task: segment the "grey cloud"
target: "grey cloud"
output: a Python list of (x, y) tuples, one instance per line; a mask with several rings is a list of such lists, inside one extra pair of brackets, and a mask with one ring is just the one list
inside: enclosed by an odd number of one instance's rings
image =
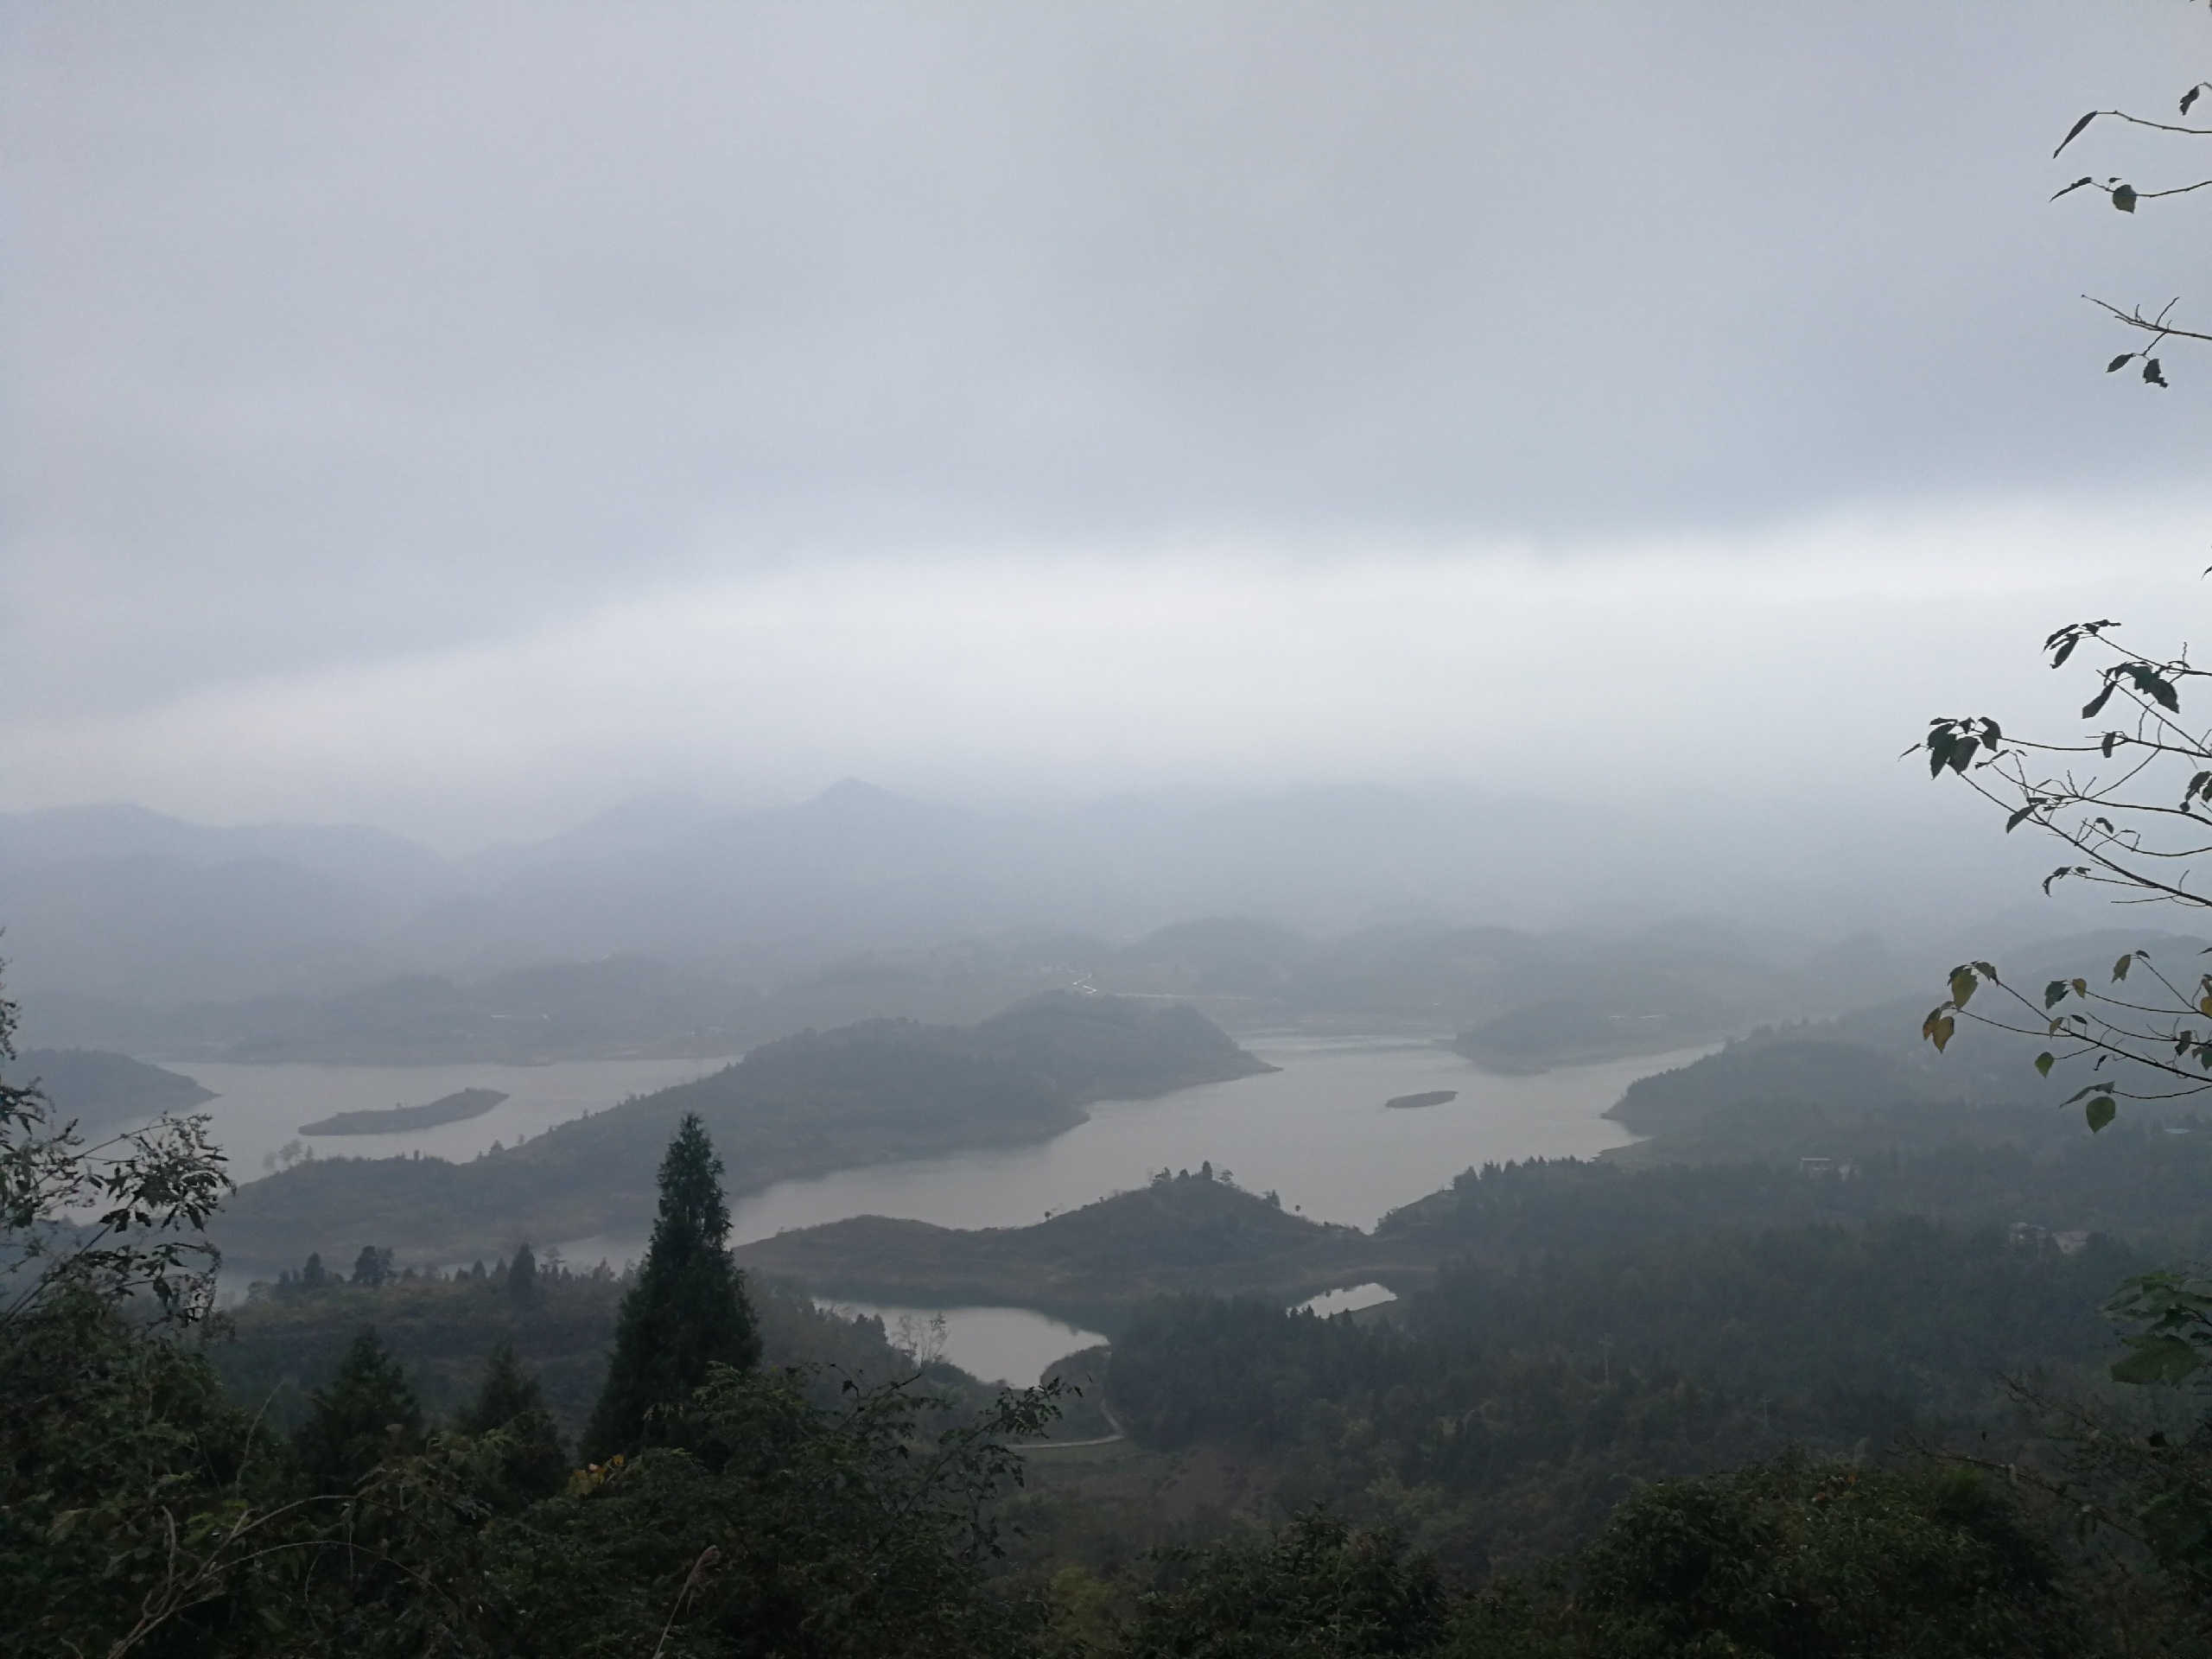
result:
[(2073, 296), (2084, 286), (2163, 299), (2189, 221), (2044, 207), (2050, 137), (2087, 102), (2163, 99), (2192, 16), (2059, 5), (1309, 5), (11, 7), (4, 22), (7, 441), (0, 688), (14, 707), (54, 713), (147, 702), (205, 682), (454, 642), (708, 567), (822, 550), (1011, 542), (1048, 549), (1213, 529), (1281, 540), (1376, 533), (1558, 538), (1727, 524), (1854, 503), (2112, 486), (2171, 474), (2206, 435), (2202, 401), (2127, 397), (2094, 373), (2107, 338)]

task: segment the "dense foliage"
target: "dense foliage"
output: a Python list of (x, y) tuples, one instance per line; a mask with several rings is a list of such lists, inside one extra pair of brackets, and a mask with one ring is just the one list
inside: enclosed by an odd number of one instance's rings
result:
[(1961, 1231), (1909, 1217), (1871, 1224), (1680, 1234), (1628, 1248), (1563, 1249), (1510, 1267), (1461, 1264), (1404, 1304), (1391, 1324), (1319, 1319), (1257, 1300), (1164, 1299), (1135, 1319), (1115, 1344), (1109, 1389), (1116, 1417), (1141, 1442), (1167, 1447), (1211, 1442), (1243, 1446), (1281, 1465), (1285, 1501), (1319, 1498), (1409, 1526), (1464, 1569), (1558, 1549), (1586, 1537), (1636, 1480), (1693, 1474), (1774, 1455), (1790, 1444), (1883, 1454), (1906, 1435), (2021, 1431), (1999, 1377), (2044, 1367), (2077, 1376), (2112, 1353), (2111, 1335), (2095, 1309), (2117, 1281), (2144, 1265), (2120, 1246), (2100, 1240), (2069, 1255), (2044, 1239)]

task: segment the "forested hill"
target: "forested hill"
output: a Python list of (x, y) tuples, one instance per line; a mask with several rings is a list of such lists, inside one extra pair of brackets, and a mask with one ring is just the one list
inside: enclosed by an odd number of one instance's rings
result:
[(1108, 1097), (1146, 1096), (1268, 1070), (1193, 1009), (1058, 993), (1032, 999), (973, 1027), (877, 1020), (766, 1044), (714, 1076), (630, 1101), (464, 1165), (423, 1158), (315, 1160), (242, 1188), (223, 1213), (217, 1238), (229, 1257), (251, 1271), (317, 1250), (349, 1255), (365, 1243), (394, 1247), (404, 1261), (447, 1262), (508, 1249), (523, 1239), (543, 1243), (643, 1230), (652, 1215), (657, 1164), (681, 1116), (699, 1113), (723, 1159), (732, 1195), (836, 1168), (1046, 1138), (1084, 1120), (1084, 1103)]
[(963, 1230), (871, 1215), (789, 1232), (741, 1248), (737, 1259), (750, 1268), (843, 1294), (893, 1301), (1007, 1303), (1095, 1311), (1140, 1303), (1166, 1291), (1271, 1294), (1287, 1299), (1328, 1288), (1379, 1268), (1373, 1241), (1354, 1228), (1317, 1223), (1285, 1211), (1276, 1198), (1245, 1192), (1207, 1170), (1157, 1178), (1145, 1188), (1119, 1194), (1027, 1227)]
[(84, 1133), (100, 1139), (131, 1119), (188, 1110), (215, 1096), (191, 1077), (135, 1060), (123, 1054), (84, 1049), (26, 1049), (3, 1069), (7, 1082), (19, 1085), (35, 1084), (60, 1118), (76, 1122)]

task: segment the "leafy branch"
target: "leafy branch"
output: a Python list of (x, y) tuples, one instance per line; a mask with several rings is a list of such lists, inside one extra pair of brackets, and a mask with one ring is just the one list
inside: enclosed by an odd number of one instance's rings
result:
[[(2145, 315), (2140, 305), (2125, 308), (2097, 296), (2082, 296), (2124, 325), (2152, 334), (2149, 345), (2113, 357), (2107, 365), (2107, 374), (2139, 361), (2143, 382), (2163, 388), (2168, 385), (2158, 352), (2168, 339), (2212, 342), (2212, 334), (2175, 327), (2167, 321), (2177, 301), (2171, 301), (2153, 315)], [(2093, 175), (2079, 177), (2054, 192), (2052, 201), (2088, 188), (2105, 194), (2113, 209), (2133, 215), (2141, 202), (2187, 194), (2212, 187), (2212, 178), (2159, 189), (2141, 189), (2116, 175), (2101, 179)], [(2212, 129), (2151, 118), (2118, 109), (2096, 109), (2085, 113), (2074, 123), (2052, 153), (2054, 160), (2098, 120), (2115, 122), (2164, 134), (2191, 137), (2212, 137)], [(2183, 118), (2212, 83), (2201, 82), (2189, 87), (2178, 99), (2177, 111)]]
[[(2182, 655), (2161, 661), (2129, 652), (2111, 636), (2116, 622), (2105, 618), (2062, 626), (2043, 642), (2054, 670), (2088, 652), (2102, 656), (2094, 692), (2080, 710), (2083, 721), (2112, 721), (2069, 742), (2018, 738), (1986, 716), (1936, 718), (1915, 752), (1925, 756), (1931, 778), (1955, 777), (2005, 812), (2007, 834), (2026, 826), (2052, 836), (2069, 849), (2069, 860), (2044, 880), (2046, 893), (2063, 880), (2121, 889), (2124, 901), (2212, 908), (2212, 895), (2191, 886), (2198, 861), (2212, 855), (2212, 731), (2193, 728), (2183, 719), (2183, 696), (2196, 679), (2212, 678)], [(1948, 975), (1948, 996), (1926, 1016), (1922, 1034), (1941, 1052), (1963, 1020), (2046, 1043), (2034, 1064), (2045, 1077), (2058, 1065), (2086, 1063), (2093, 1077), (2067, 1103), (2082, 1103), (2092, 1131), (2113, 1121), (2120, 1101), (2167, 1101), (2212, 1090), (2212, 972), (2171, 971), (2145, 950), (2123, 953), (2095, 985), (2086, 974), (2050, 980), (2037, 995), (2007, 982), (1988, 961), (1962, 963)]]

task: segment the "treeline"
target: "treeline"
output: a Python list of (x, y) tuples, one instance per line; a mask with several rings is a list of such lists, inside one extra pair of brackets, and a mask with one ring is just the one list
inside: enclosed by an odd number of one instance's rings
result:
[(2070, 1376), (2112, 1354), (2111, 1329), (2094, 1312), (2119, 1281), (2146, 1265), (2122, 1245), (2100, 1241), (2081, 1253), (1906, 1218), (1868, 1225), (1714, 1232), (1621, 1249), (1560, 1252), (1509, 1268), (1465, 1263), (1404, 1303), (1391, 1323), (1317, 1318), (1261, 1301), (1164, 1299), (1140, 1314), (1116, 1342), (1109, 1375), (1111, 1409), (1140, 1442), (1169, 1448), (1205, 1442), (1248, 1448), (1282, 1471), (1275, 1502), (1290, 1511), (1312, 1500), (1408, 1528), (1465, 1573), (1529, 1560), (1582, 1542), (1637, 1481), (1707, 1473), (1802, 1446), (1835, 1455), (1887, 1455), (1910, 1433), (1937, 1440), (1997, 1428), (2009, 1445), (2021, 1431), (1999, 1379), (2048, 1370)]
[[(636, 1282), (634, 1272), (617, 1274), (601, 1263), (586, 1271), (539, 1260), (525, 1248), (512, 1262), (502, 1258), (445, 1276), (411, 1271), (364, 1276), (358, 1256), (352, 1274), (298, 1272), (261, 1285), (229, 1315), (224, 1337), (208, 1348), (211, 1361), (229, 1396), (288, 1430), (303, 1417), (311, 1389), (334, 1373), (359, 1329), (371, 1325), (427, 1412), (440, 1419), (462, 1408), (477, 1386), (487, 1349), (504, 1343), (537, 1379), (556, 1424), (570, 1440), (582, 1429), (603, 1383), (619, 1309)], [(807, 1296), (772, 1281), (749, 1278), (747, 1296), (771, 1363), (819, 1376), (811, 1394), (832, 1401), (848, 1376), (874, 1383), (916, 1372), (910, 1356), (893, 1346), (879, 1319), (846, 1319), (818, 1312)], [(921, 1368), (928, 1389), (968, 1405), (987, 1397), (975, 1380), (941, 1361)]]
[(1628, 1244), (1716, 1228), (1864, 1223), (1882, 1216), (1923, 1215), (1971, 1227), (2024, 1225), (2051, 1233), (2107, 1233), (2159, 1257), (2194, 1257), (2212, 1247), (2212, 1122), (2201, 1133), (2174, 1134), (2166, 1124), (2120, 1122), (2093, 1139), (2075, 1128), (2050, 1147), (1946, 1137), (1917, 1148), (1880, 1145), (1837, 1158), (1694, 1161), (1539, 1160), (1465, 1171), (1446, 1187), (1386, 1216), (1376, 1229), (1379, 1242), (1425, 1244), (1442, 1254), (1501, 1262), (1556, 1250)]

